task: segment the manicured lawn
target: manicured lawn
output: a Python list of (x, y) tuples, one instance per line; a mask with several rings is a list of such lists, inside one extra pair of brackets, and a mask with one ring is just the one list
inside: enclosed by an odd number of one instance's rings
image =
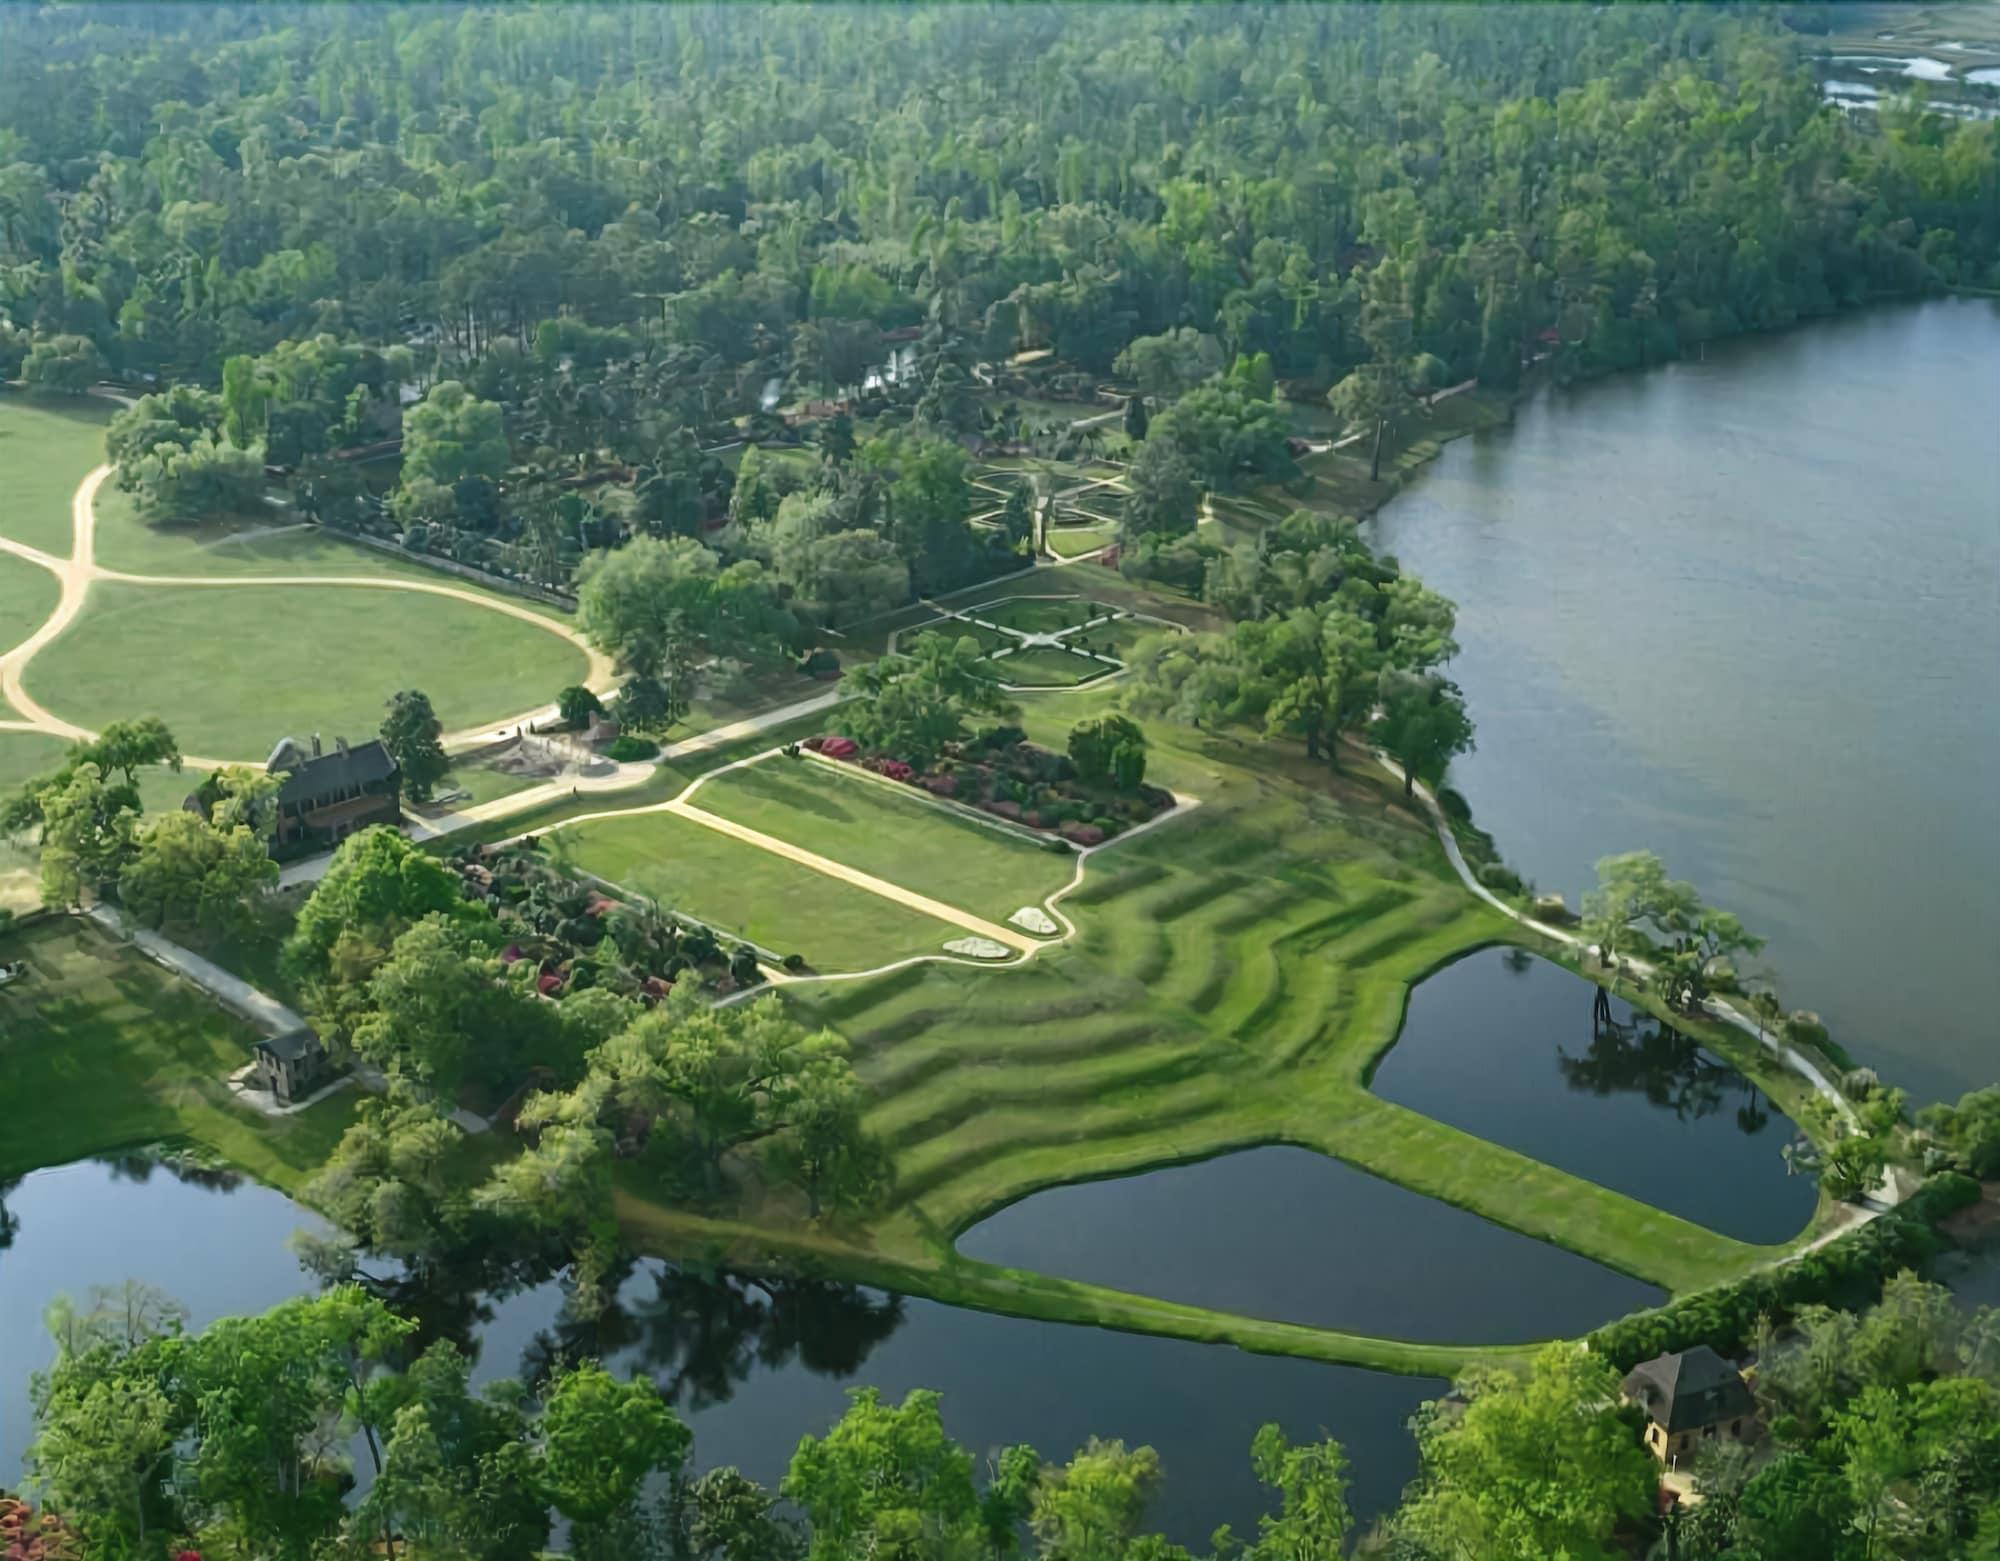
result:
[(1122, 660), (1127, 659), (1131, 648), (1140, 640), (1150, 635), (1177, 632), (1170, 626), (1155, 622), (1120, 618), (1110, 623), (1098, 625), (1069, 639), (1064, 643), (1080, 650), (1087, 646), (1090, 651), (1100, 655), (1109, 655)]
[(492, 801), (544, 783), (551, 778), (513, 773), (499, 768), (489, 762), (470, 761), (456, 763), (452, 770), (435, 785), (434, 795), (440, 798), (461, 790), (468, 794), (454, 800), (449, 806), (461, 808)]
[(1076, 626), (1099, 614), (1100, 608), (1081, 597), (1038, 598), (1028, 597), (983, 604), (972, 610), (975, 615), (995, 624), (1029, 633), (1053, 633)]
[(694, 793), (693, 805), (997, 922), (1025, 906), (1037, 904), (1072, 878), (1074, 859), (920, 800), (923, 794), (841, 771), (817, 760), (776, 758), (717, 776)]
[(1105, 663), (1064, 650), (1037, 647), (986, 660), (979, 664), (987, 673), (1003, 683), (1026, 687), (1070, 687), (1106, 675), (1115, 669)]
[(53, 573), (12, 554), (0, 553), (0, 653), (4, 653), (33, 633), (55, 608), (59, 597), (59, 585)]
[(1060, 526), (1051, 528), (1047, 534), (1048, 547), (1060, 558), (1069, 558), (1099, 551), (1117, 539), (1117, 527), (1113, 524), (1094, 524), (1083, 526)]
[(0, 959), (26, 961), (30, 976), (0, 991), (0, 1077), (6, 1080), (7, 1130), (0, 1134), (0, 1179), (123, 1147), (172, 1138), (197, 1139), (261, 1178), (292, 1187), (321, 1162), (351, 1117), (351, 1099), (341, 1094), (295, 1118), (270, 1122), (227, 1100), (221, 1080), (250, 1057), (253, 1033), (198, 992), (79, 918), (58, 917), (0, 936)]
[(0, 388), (0, 534), (62, 557), (72, 551), (71, 497), (88, 470), (103, 461), (103, 432), (115, 409), (98, 399), (42, 399)]
[(949, 639), (972, 638), (984, 653), (1018, 644), (1018, 638), (974, 622), (958, 618), (938, 617), (903, 631), (899, 639), (899, 645), (906, 649), (917, 637), (926, 632), (935, 632)]
[(98, 583), (79, 622), (42, 652), (27, 670), (28, 685), (50, 709), (93, 729), (120, 717), (155, 713), (166, 719), (186, 752), (241, 761), (262, 758), (281, 735), (317, 733), (361, 739), (375, 734), (389, 695), (408, 686), (424, 689), (448, 729), (466, 728), (512, 715), (585, 675), (587, 660), (577, 648), (528, 624), (459, 600), (420, 593), (333, 586), (197, 589)]
[(578, 824), (546, 837), (551, 850), (564, 861), (782, 955), (797, 952), (817, 971), (865, 969), (915, 954), (940, 953), (945, 942), (962, 935), (961, 930), (671, 813), (648, 814)]

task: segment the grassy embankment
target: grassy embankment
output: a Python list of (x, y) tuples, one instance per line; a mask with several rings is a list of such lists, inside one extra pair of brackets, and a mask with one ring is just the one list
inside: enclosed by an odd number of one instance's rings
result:
[[(1297, 1143), (1683, 1294), (1734, 1277), (1787, 1251), (1735, 1241), (1378, 1099), (1364, 1085), (1370, 1065), (1393, 1040), (1411, 984), (1472, 947), (1526, 936), (1462, 892), (1429, 834), (1378, 778), (1353, 777), (1309, 788), (1241, 768), (1239, 745), (1156, 731), (1156, 777), (1205, 798), (1198, 812), (1094, 858), (1082, 888), (1063, 901), (1081, 936), (1019, 970), (986, 972), (931, 964), (846, 984), (788, 989), (803, 1015), (843, 1030), (878, 1097), (869, 1124), (892, 1144), (900, 1176), (895, 1209), (864, 1227), (813, 1226), (778, 1198), (727, 1220), (698, 1218), (649, 1200), (636, 1173), (624, 1177), (622, 1213), (635, 1239), (652, 1248), (745, 1263), (789, 1263), (994, 1311), (1155, 1331), (1403, 1371), (1448, 1371), (1474, 1358), (1510, 1358), (1517, 1350), (1427, 1346), (1241, 1318), (973, 1262), (952, 1250), (955, 1236), (1000, 1206), (1054, 1183), (1124, 1174), (1267, 1142)], [(1059, 731), (1089, 700), (1084, 694), (1030, 706), (1030, 725)], [(803, 807), (793, 828), (825, 850), (824, 823)], [(759, 827), (787, 832), (769, 810)]]
[(0, 1136), (0, 1181), (89, 1156), (171, 1139), (199, 1142), (266, 1182), (293, 1192), (325, 1158), (352, 1116), (352, 1094), (342, 1093), (288, 1120), (260, 1118), (227, 1098), (223, 1079), (249, 1059), (253, 1033), (193, 988), (87, 922), (71, 917), (54, 917), (9, 932), (0, 942), (0, 955), (29, 965), (28, 977), (0, 991), (0, 1079), (6, 1080), (7, 1128)]

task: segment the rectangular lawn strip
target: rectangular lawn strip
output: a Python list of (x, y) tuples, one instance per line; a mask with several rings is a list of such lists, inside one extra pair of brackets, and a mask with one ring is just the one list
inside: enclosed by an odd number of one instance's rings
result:
[(89, 471), (104, 460), (104, 430), (116, 408), (98, 398), (36, 398), (0, 387), (0, 535), (60, 557), (71, 554), (73, 536), (71, 501), (75, 490)]
[(1001, 682), (1027, 687), (1067, 688), (1105, 675), (1115, 669), (1104, 662), (1064, 650), (1038, 647), (982, 661), (980, 665)]
[(779, 757), (717, 776), (695, 791), (691, 804), (943, 902), (1001, 922), (1023, 906), (1036, 905), (1072, 878), (1075, 859), (930, 803), (925, 793), (900, 794), (909, 788), (845, 773), (817, 760)]
[(423, 688), (447, 729), (469, 727), (515, 715), (585, 675), (584, 653), (550, 633), (471, 603), (414, 592), (338, 586), (167, 587), (99, 582), (78, 621), (28, 668), (29, 687), (51, 710), (90, 728), (137, 714), (161, 715), (187, 753), (234, 760), (261, 760), (281, 735), (372, 738), (394, 691)]
[(1070, 558), (1098, 551), (1116, 540), (1117, 526), (1109, 524), (1100, 524), (1082, 527), (1053, 527), (1047, 533), (1048, 548), (1060, 558)]
[(31, 974), (0, 992), (0, 1076), (7, 1080), (8, 1128), (0, 1137), (0, 1179), (151, 1141), (186, 1138), (201, 1142), (251, 1173), (282, 1187), (293, 1188), (320, 1164), (352, 1116), (352, 1099), (342, 1093), (294, 1119), (263, 1119), (227, 1099), (222, 1080), (250, 1058), (254, 1032), (198, 992), (93, 926), (76, 918), (54, 917), (0, 936), (0, 959), (26, 961)]
[(674, 814), (659, 812), (579, 823), (546, 838), (557, 860), (657, 900), (663, 908), (682, 912), (781, 955), (797, 953), (819, 972), (864, 969), (916, 954), (941, 953), (944, 943), (963, 935), (959, 929)]

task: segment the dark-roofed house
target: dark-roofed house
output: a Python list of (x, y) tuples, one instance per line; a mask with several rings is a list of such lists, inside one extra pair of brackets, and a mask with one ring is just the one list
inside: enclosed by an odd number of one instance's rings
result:
[(1671, 1464), (1694, 1453), (1703, 1442), (1720, 1440), (1745, 1441), (1755, 1433), (1757, 1409), (1750, 1390), (1735, 1366), (1704, 1344), (1686, 1351), (1661, 1356), (1637, 1365), (1624, 1380), (1621, 1391), (1647, 1415), (1646, 1444), (1661, 1462)]
[(328, 1058), (323, 1044), (315, 1032), (306, 1027), (258, 1040), (255, 1047), (258, 1085), (269, 1092), (281, 1106), (308, 1095), (328, 1073)]
[(302, 848), (331, 846), (359, 830), (378, 824), (397, 825), (400, 820), (400, 768), (379, 739), (352, 746), (337, 737), (333, 751), (323, 753), (316, 735), (308, 749), (292, 738), (281, 740), (267, 762), (267, 772), (286, 776), (278, 798), (272, 845), (273, 854), (294, 854)]

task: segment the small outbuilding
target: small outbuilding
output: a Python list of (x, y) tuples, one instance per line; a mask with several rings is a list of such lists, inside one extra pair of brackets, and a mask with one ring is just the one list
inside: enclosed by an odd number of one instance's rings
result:
[(331, 1070), (324, 1043), (311, 1029), (303, 1027), (257, 1041), (255, 1048), (256, 1065), (255, 1084), (270, 1094), (281, 1105), (288, 1105), (307, 1096), (327, 1078)]
[(1736, 1367), (1705, 1344), (1686, 1351), (1661, 1355), (1638, 1365), (1623, 1379), (1623, 1397), (1639, 1406), (1647, 1417), (1645, 1444), (1663, 1464), (1674, 1465), (1682, 1458), (1691, 1457), (1703, 1443), (1717, 1441), (1747, 1441), (1755, 1435), (1757, 1410), (1751, 1391)]

